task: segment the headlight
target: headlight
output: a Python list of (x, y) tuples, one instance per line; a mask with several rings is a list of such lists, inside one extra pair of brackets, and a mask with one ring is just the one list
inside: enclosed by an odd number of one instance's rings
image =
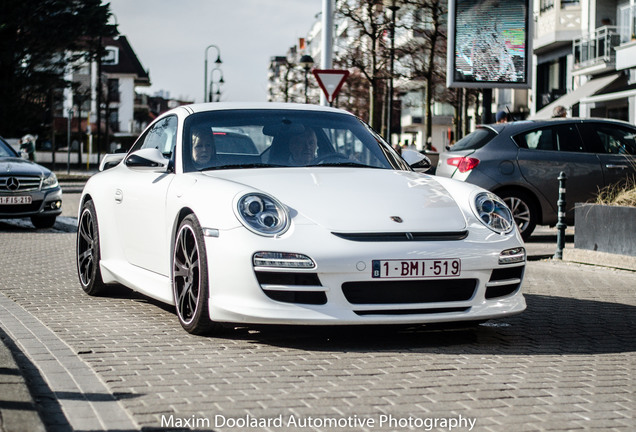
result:
[(42, 184), (42, 189), (44, 189), (53, 188), (58, 186), (58, 181), (55, 174), (51, 172), (48, 176), (43, 179)]
[(489, 228), (495, 232), (500, 233), (509, 233), (514, 227), (514, 220), (511, 212), (501, 198), (491, 193), (486, 192), (482, 192), (475, 195), (473, 210), (480, 221)]
[(263, 194), (255, 193), (251, 193), (245, 195), (239, 199), (237, 206), (237, 213), (244, 226), (258, 235), (273, 236), (281, 234), (288, 229), (289, 219), (284, 206), (273, 198)]

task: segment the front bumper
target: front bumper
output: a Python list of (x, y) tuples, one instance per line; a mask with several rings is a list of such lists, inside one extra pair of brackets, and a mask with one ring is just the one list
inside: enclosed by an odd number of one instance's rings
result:
[[(498, 262), (501, 251), (523, 245), (517, 235), (500, 236), (483, 228), (478, 236), (471, 232), (465, 240), (445, 241), (360, 242), (341, 239), (314, 226), (297, 226), (294, 233), (288, 233), (282, 238), (267, 238), (255, 236), (243, 229), (223, 231), (216, 237), (205, 237), (209, 266), (209, 303), (210, 319), (219, 322), (265, 324), (353, 325), (362, 324), (436, 323), (441, 322), (484, 320), (520, 313), (527, 307), (520, 289), (526, 262), (502, 265)], [(402, 286), (403, 279), (383, 279), (380, 286), (372, 276), (372, 260), (439, 259), (461, 258), (461, 281), (474, 281), (475, 288), (469, 296), (459, 299), (442, 292), (440, 296), (429, 296), (417, 290), (433, 289), (440, 291), (456, 290), (454, 279), (430, 278), (411, 281), (422, 287)], [(252, 256), (255, 251), (271, 251), (300, 253), (311, 257), (317, 265), (312, 269), (293, 269), (253, 267)], [(397, 299), (408, 298), (405, 302), (376, 300), (370, 290), (366, 292), (364, 286), (369, 286), (384, 299), (388, 298), (386, 290), (395, 290)], [(360, 295), (356, 301), (343, 288), (344, 284), (355, 282)], [(282, 282), (263, 282), (263, 274), (274, 273)], [(498, 280), (494, 274), (504, 274)], [(305, 283), (284, 281), (310, 281)], [(301, 276), (282, 277), (288, 274)]]
[(0, 205), (0, 218), (6, 219), (13, 218), (18, 218), (36, 216), (59, 216), (62, 212), (62, 189), (58, 187), (45, 190), (29, 191), (9, 194), (0, 192), (0, 196), (30, 195), (33, 198), (31, 204), (23, 205)]

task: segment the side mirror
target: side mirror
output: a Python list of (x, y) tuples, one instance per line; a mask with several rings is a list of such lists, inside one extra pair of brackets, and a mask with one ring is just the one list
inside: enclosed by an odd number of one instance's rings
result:
[(431, 160), (426, 156), (419, 152), (412, 150), (406, 149), (402, 151), (402, 156), (409, 166), (415, 170), (419, 172), (426, 172), (431, 168), (432, 164)]
[(119, 153), (120, 154), (108, 154), (103, 157), (99, 167), (99, 171), (104, 171), (108, 169), (112, 168), (118, 165), (124, 158), (127, 155)]
[(134, 152), (127, 156), (125, 160), (126, 166), (134, 170), (140, 171), (161, 172), (167, 172), (170, 162), (170, 160), (164, 157), (160, 150), (154, 148), (146, 148)]

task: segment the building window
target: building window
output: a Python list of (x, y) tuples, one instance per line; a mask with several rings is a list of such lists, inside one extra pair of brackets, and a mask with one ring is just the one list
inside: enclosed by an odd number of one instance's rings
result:
[(102, 65), (108, 65), (110, 66), (119, 64), (119, 51), (118, 47), (112, 46), (105, 46), (104, 49), (104, 54), (102, 58)]
[(110, 102), (120, 102), (120, 98), (119, 85), (118, 79), (108, 79), (108, 87), (107, 100)]

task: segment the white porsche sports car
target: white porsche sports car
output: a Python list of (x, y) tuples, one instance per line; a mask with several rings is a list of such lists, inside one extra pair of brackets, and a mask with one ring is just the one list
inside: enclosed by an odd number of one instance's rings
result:
[(526, 260), (525, 248), (509, 210), (498, 196), (470, 184), (415, 172), (414, 167), (426, 165), (425, 157), (411, 150), (399, 155), (355, 115), (336, 109), (309, 105), (216, 103), (181, 106), (158, 117), (141, 135), (127, 154), (106, 155), (98, 173), (87, 182), (81, 198), (77, 242), (77, 266), (82, 289), (93, 296), (104, 292), (115, 282), (174, 306), (183, 329), (196, 334), (211, 332), (225, 323), (342, 325), (481, 321), (522, 312), (527, 307), (520, 291)]

